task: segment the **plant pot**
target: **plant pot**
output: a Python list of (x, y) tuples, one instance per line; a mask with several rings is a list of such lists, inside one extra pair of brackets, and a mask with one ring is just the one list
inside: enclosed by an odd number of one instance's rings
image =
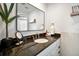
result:
[(1, 42), (1, 48), (5, 49), (3, 48), (9, 48), (11, 46), (12, 42), (12, 39), (14, 39), (9, 37), (8, 39), (6, 38), (2, 39)]

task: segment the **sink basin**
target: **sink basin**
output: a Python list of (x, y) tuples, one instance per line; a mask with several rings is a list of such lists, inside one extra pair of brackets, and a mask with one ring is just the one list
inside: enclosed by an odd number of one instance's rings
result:
[(41, 38), (42, 39), (38, 39), (34, 40), (34, 42), (39, 43), (47, 43), (49, 41), (47, 39)]

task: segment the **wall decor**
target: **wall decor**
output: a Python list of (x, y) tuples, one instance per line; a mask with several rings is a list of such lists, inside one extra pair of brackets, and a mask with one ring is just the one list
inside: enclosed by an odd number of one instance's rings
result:
[(71, 16), (74, 16), (79, 15), (79, 5), (75, 5), (73, 6), (72, 7), (72, 11)]

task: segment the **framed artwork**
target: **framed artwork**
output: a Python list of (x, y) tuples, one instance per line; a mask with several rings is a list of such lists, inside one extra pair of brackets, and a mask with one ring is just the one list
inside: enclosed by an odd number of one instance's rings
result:
[(71, 16), (74, 16), (79, 15), (79, 5), (75, 5), (73, 6), (72, 7), (72, 11)]

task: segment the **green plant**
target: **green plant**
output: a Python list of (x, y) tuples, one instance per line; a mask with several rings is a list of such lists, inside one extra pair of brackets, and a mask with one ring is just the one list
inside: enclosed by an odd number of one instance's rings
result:
[(8, 40), (8, 24), (12, 22), (17, 16), (11, 16), (13, 17), (10, 16), (13, 8), (14, 7), (14, 3), (11, 3), (9, 8), (6, 3), (2, 3), (4, 4), (0, 4), (0, 15), (2, 19), (2, 21), (4, 21), (6, 25), (6, 37)]

